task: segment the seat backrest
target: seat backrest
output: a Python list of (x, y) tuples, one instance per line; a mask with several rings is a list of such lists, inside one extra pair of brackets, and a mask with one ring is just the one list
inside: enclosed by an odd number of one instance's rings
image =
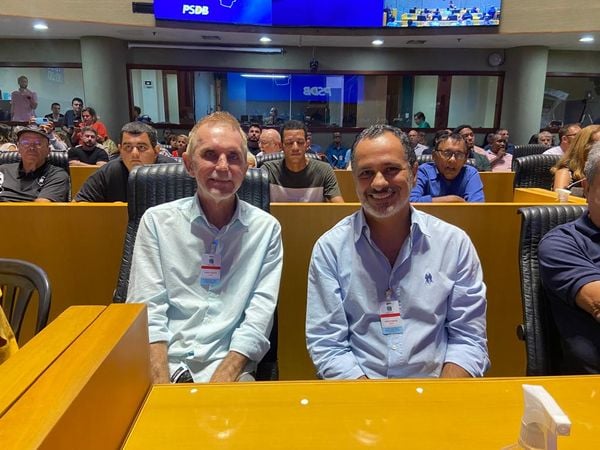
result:
[[(141, 166), (134, 168), (129, 175), (128, 186), (128, 222), (121, 264), (113, 302), (125, 302), (127, 293), (131, 263), (137, 230), (142, 216), (147, 209), (156, 205), (194, 195), (197, 187), (196, 180), (189, 175), (182, 164), (154, 164), (156, 165)], [(237, 193), (238, 198), (264, 210), (270, 213), (270, 200), (268, 174), (264, 171), (259, 169), (248, 169), (244, 180)], [(278, 375), (277, 358), (277, 315), (275, 311), (273, 326), (270, 337), (271, 347), (257, 368), (257, 379), (277, 379)]]
[(523, 145), (515, 145), (513, 152), (513, 159), (521, 157), (530, 155), (541, 154), (549, 148), (545, 145), (537, 144), (525, 144)]
[(2, 294), (0, 301), (5, 313), (17, 339), (18, 339), (26, 310), (35, 291), (37, 291), (39, 299), (35, 332), (37, 333), (47, 325), (51, 301), (51, 290), (47, 275), (40, 267), (25, 261), (13, 259), (0, 259), (0, 287)]
[(514, 184), (514, 188), (536, 188), (551, 189), (553, 182), (553, 175), (550, 170), (556, 163), (560, 157), (556, 155), (548, 155), (538, 154), (536, 155), (530, 155), (517, 158), (513, 158), (513, 169), (515, 173)]
[[(276, 160), (280, 160), (284, 158), (284, 154), (283, 151), (274, 153), (264, 154), (255, 157), (256, 159), (256, 166), (257, 168), (261, 167), (264, 162)], [(319, 160), (319, 158), (317, 154), (307, 152), (306, 157)]]
[[(70, 174), (68, 159), (68, 153), (66, 152), (51, 151), (49, 154), (48, 159), (51, 164), (61, 168), (65, 170)], [(0, 151), (0, 165), (5, 164), (16, 163), (21, 161), (21, 157), (19, 152), (15, 151)]]
[(583, 205), (553, 205), (551, 206), (537, 206), (518, 209), (522, 217), (520, 238), (519, 261), (523, 318), (523, 331), (527, 357), (527, 375), (536, 376), (559, 374), (562, 356), (559, 335), (550, 310), (547, 299), (543, 291), (539, 275), (538, 248), (539, 241), (547, 232), (558, 225), (577, 219), (587, 208)]

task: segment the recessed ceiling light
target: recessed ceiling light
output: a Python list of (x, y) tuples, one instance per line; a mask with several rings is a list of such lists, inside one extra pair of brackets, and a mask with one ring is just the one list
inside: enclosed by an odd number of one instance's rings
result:
[(375, 39), (372, 41), (372, 45), (376, 46), (380, 46), (384, 44), (384, 41), (381, 39)]
[(263, 36), (258, 40), (262, 43), (269, 43), (273, 40), (267, 36)]
[(579, 42), (586, 43), (593, 43), (595, 39), (594, 38), (593, 36), (584, 36), (579, 39)]
[(37, 23), (33, 25), (33, 28), (36, 30), (47, 30), (48, 28), (48, 26), (44, 23)]

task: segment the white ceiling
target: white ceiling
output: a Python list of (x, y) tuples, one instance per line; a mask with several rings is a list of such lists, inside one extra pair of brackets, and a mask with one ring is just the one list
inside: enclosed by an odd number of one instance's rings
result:
[[(408, 47), (449, 48), (508, 48), (526, 45), (544, 46), (557, 50), (600, 50), (600, 35), (593, 44), (583, 44), (578, 41), (582, 33), (538, 33), (509, 35), (496, 33), (494, 29), (482, 31), (477, 29), (473, 34), (456, 34), (456, 29), (434, 30), (426, 34), (427, 30), (384, 30), (378, 34), (368, 30), (340, 30), (306, 29), (302, 30), (270, 29), (265, 33), (259, 28), (246, 27), (244, 33), (233, 27), (206, 25), (201, 29), (190, 29), (158, 27), (119, 26), (96, 23), (84, 23), (61, 21), (46, 21), (49, 29), (44, 31), (32, 30), (34, 20), (30, 18), (0, 17), (0, 38), (46, 39), (77, 39), (83, 36), (103, 36), (138, 42), (173, 43), (229, 45), (260, 45), (258, 39), (266, 33), (272, 38), (271, 46), (369, 47), (374, 37), (382, 37), (385, 42), (383, 47), (392, 48)], [(409, 44), (409, 40), (425, 40), (425, 44)], [(202, 36), (209, 36), (218, 38), (207, 39)]]

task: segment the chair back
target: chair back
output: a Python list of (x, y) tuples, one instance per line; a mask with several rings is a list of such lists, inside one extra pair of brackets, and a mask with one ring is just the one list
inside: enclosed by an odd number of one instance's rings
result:
[(556, 155), (548, 155), (538, 154), (536, 155), (530, 155), (517, 158), (513, 158), (513, 171), (515, 172), (514, 185), (515, 188), (536, 188), (551, 189), (553, 182), (553, 175), (550, 170), (556, 163), (560, 157)]
[[(61, 168), (65, 170), (70, 174), (68, 158), (68, 153), (66, 152), (51, 151), (48, 156), (48, 160), (51, 164)], [(0, 165), (5, 164), (17, 163), (21, 161), (21, 156), (19, 152), (15, 151), (0, 151)]]
[(40, 267), (25, 261), (13, 259), (0, 259), (0, 288), (2, 292), (0, 302), (15, 336), (18, 340), (25, 313), (33, 295), (37, 290), (39, 302), (37, 310), (36, 333), (45, 327), (47, 323), (51, 304), (51, 289), (47, 275)]
[[(264, 154), (255, 157), (256, 161), (256, 168), (260, 168), (264, 162), (284, 159), (284, 151), (274, 153)], [(306, 152), (306, 157), (319, 160), (319, 158), (317, 154)]]
[[(156, 205), (194, 195), (197, 187), (196, 180), (188, 174), (183, 164), (156, 164), (136, 167), (130, 173), (128, 183), (128, 222), (124, 244), (122, 259), (113, 301), (121, 303), (126, 301), (132, 256), (138, 227), (142, 216), (147, 209)], [(264, 210), (270, 213), (270, 200), (268, 174), (264, 171), (259, 169), (248, 169), (244, 180), (237, 194), (238, 198)], [(277, 312), (275, 312), (273, 327), (270, 337), (271, 347), (259, 365), (257, 371), (257, 379), (277, 379), (278, 374), (277, 361)]]
[(572, 221), (582, 215), (586, 208), (584, 205), (555, 205), (528, 207), (518, 209), (522, 219), (521, 224), (519, 259), (523, 322), (517, 329), (517, 334), (519, 338), (525, 341), (527, 360), (527, 376), (540, 376), (560, 374), (560, 370), (562, 357), (560, 339), (557, 328), (554, 322), (548, 302), (542, 287), (539, 274), (538, 247), (539, 242), (546, 233), (558, 225)]
[(525, 156), (533, 155), (537, 154), (541, 154), (549, 148), (547, 146), (539, 144), (525, 144), (523, 145), (515, 145), (513, 152), (513, 159)]

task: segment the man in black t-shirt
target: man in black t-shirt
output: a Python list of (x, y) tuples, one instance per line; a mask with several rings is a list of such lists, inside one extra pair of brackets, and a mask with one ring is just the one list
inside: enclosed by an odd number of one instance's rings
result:
[(72, 148), (68, 151), (69, 165), (72, 166), (101, 166), (107, 163), (109, 159), (108, 154), (105, 150), (97, 145), (97, 131), (91, 127), (84, 127), (81, 131), (80, 145)]
[(88, 178), (75, 197), (76, 202), (127, 202), (127, 189), (129, 172), (138, 165), (161, 163), (176, 163), (174, 159), (159, 155), (160, 148), (156, 130), (147, 124), (138, 121), (125, 124), (121, 130), (119, 149), (120, 157), (106, 164)]
[(26, 201), (39, 202), (64, 202), (68, 200), (69, 184), (69, 176), (66, 171), (49, 163), (47, 159), (50, 151), (49, 137), (42, 128), (34, 126), (27, 126), (17, 132), (17, 148), (22, 160), (17, 163), (0, 165), (0, 202), (22, 202)]

